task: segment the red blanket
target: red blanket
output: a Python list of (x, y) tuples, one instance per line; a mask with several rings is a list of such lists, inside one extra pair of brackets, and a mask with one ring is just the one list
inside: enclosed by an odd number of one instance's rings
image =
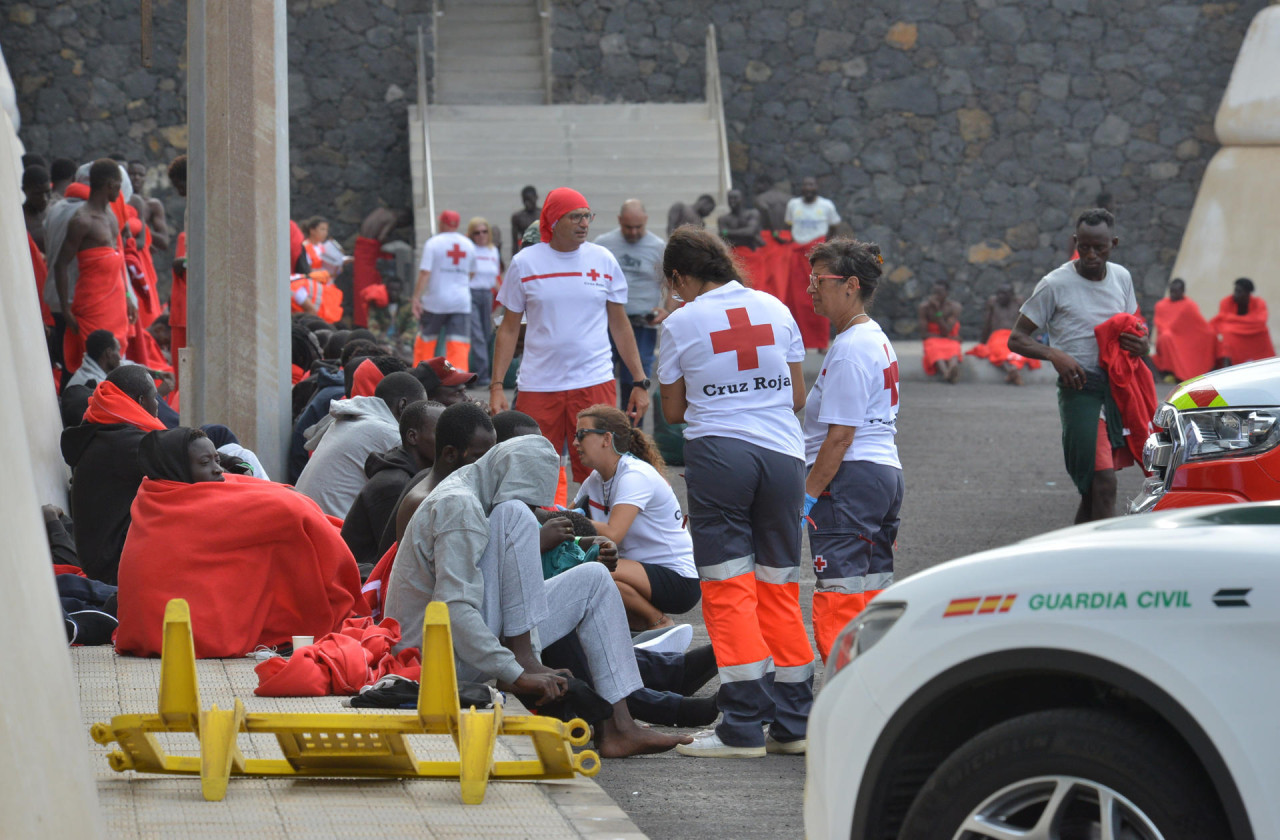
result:
[(830, 332), (830, 321), (814, 312), (813, 299), (808, 295), (809, 277), (812, 272), (807, 256), (810, 250), (826, 240), (823, 236), (807, 243), (790, 245), (790, 262), (785, 291), (787, 296), (784, 300), (796, 321), (801, 333), (805, 348), (824, 350), (828, 347)]
[(389, 549), (374, 567), (364, 585), (362, 591), (368, 602), (371, 610), (371, 614), (375, 620), (382, 616), (385, 604), (390, 576), (398, 549), (398, 542), (394, 542)]
[(357, 327), (368, 327), (368, 303), (363, 291), (369, 287), (382, 284), (382, 280), (377, 268), (376, 263), (381, 251), (381, 244), (375, 239), (357, 236), (355, 243), (353, 257), (353, 321)]
[(157, 431), (166, 429), (163, 423), (156, 417), (150, 414), (138, 403), (112, 382), (104, 381), (95, 388), (89, 399), (83, 422), (105, 425), (126, 423), (144, 431)]
[(960, 357), (962, 352), (961, 344), (958, 340), (960, 329), (960, 323), (956, 323), (948, 336), (943, 336), (940, 328), (934, 321), (928, 324), (929, 335), (924, 338), (922, 359), (925, 372), (928, 377), (936, 375), (936, 366), (939, 361)]
[(732, 249), (743, 275), (744, 285), (757, 290), (767, 292), (777, 297), (779, 293), (773, 279), (772, 270), (773, 253), (766, 247), (759, 247), (754, 249), (742, 246), (736, 246)]
[(70, 308), (79, 325), (78, 331), (67, 329), (64, 341), (64, 358), (69, 370), (77, 370), (83, 359), (85, 338), (96, 329), (107, 329), (114, 333), (122, 349), (128, 345), (129, 327), (124, 281), (123, 255), (115, 249), (107, 246), (82, 250), (77, 254), (79, 273)]
[(144, 479), (131, 508), (132, 520), (122, 553), (119, 574), (119, 628), (115, 647), (122, 654), (149, 656), (160, 654), (163, 612), (170, 598), (185, 598), (191, 606), (196, 655), (201, 658), (241, 656), (260, 645), (275, 646), (290, 642), (293, 635), (324, 636), (341, 627), (345, 619), (367, 612), (356, 563), (340, 534), (340, 527), (311, 500), (289, 487), (244, 476), (227, 475), (224, 482), (188, 483)]
[(1156, 352), (1152, 357), (1152, 362), (1158, 370), (1171, 372), (1181, 381), (1209, 372), (1215, 365), (1216, 334), (1204, 318), (1199, 307), (1193, 300), (1184, 297), (1176, 302), (1167, 298), (1156, 301), (1154, 309), (1154, 325), (1156, 333)]
[(1209, 322), (1221, 340), (1218, 356), (1229, 358), (1233, 365), (1274, 356), (1275, 352), (1267, 325), (1267, 308), (1265, 302), (1257, 296), (1251, 296), (1247, 313), (1239, 316), (1237, 304), (1231, 295), (1220, 301), (1219, 313)]
[(53, 326), (53, 321), (50, 309), (44, 298), (44, 288), (48, 271), (46, 262), (43, 255), (35, 241), (28, 232), (27, 236), (36, 284), (38, 299), (40, 304), (42, 319), (45, 326)]
[(1111, 393), (1119, 409), (1125, 430), (1125, 445), (1137, 464), (1142, 464), (1142, 449), (1152, 429), (1152, 421), (1159, 404), (1156, 395), (1152, 374), (1142, 359), (1123, 350), (1119, 343), (1121, 333), (1148, 334), (1147, 326), (1139, 316), (1129, 313), (1119, 313), (1094, 328), (1099, 348), (1099, 363), (1108, 375)]
[(1001, 330), (993, 330), (986, 343), (974, 345), (966, 354), (985, 359), (995, 366), (1000, 367), (1007, 363), (1018, 369), (1028, 367), (1033, 370), (1039, 369), (1041, 365), (1040, 361), (1022, 356), (1009, 350), (1008, 341), (1012, 331), (1008, 329)]
[(419, 680), (421, 670), (419, 649), (407, 648), (392, 656), (391, 649), (402, 638), (397, 620), (388, 618), (376, 625), (371, 618), (348, 619), (339, 630), (295, 651), (289, 659), (278, 657), (266, 660), (254, 667), (260, 682), (254, 693), (260, 697), (350, 695), (388, 675), (395, 674), (414, 680)]

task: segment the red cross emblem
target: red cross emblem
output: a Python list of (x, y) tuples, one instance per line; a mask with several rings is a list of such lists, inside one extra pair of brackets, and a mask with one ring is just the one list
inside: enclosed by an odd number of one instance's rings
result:
[(462, 258), (466, 256), (466, 252), (460, 248), (459, 243), (454, 243), (452, 249), (446, 252), (446, 256), (450, 258), (454, 266), (456, 267)]
[(601, 276), (594, 268), (587, 272), (587, 276), (594, 282)]
[(828, 565), (823, 556), (819, 555), (813, 558), (813, 564), (816, 572), (820, 572), (824, 571)]
[(729, 329), (713, 332), (710, 336), (714, 353), (718, 354), (733, 351), (737, 351), (738, 371), (756, 369), (760, 367), (758, 347), (773, 345), (774, 335), (771, 324), (752, 325), (747, 310), (744, 306), (726, 311), (729, 324)]
[[(899, 369), (897, 361), (892, 361), (890, 365), (883, 369), (884, 385), (884, 389), (891, 391), (891, 406), (897, 406), (899, 399), (899, 391), (898, 387), (899, 379)], [(888, 358), (888, 349), (885, 345), (884, 350)]]

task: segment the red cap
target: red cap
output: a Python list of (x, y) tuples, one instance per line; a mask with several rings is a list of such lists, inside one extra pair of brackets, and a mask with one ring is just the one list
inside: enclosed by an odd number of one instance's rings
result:
[(460, 215), (457, 211), (451, 210), (443, 210), (439, 216), (439, 223), (441, 227), (458, 227), (460, 224)]
[(444, 386), (453, 386), (472, 383), (478, 378), (477, 374), (461, 370), (455, 367), (444, 357), (436, 357), (426, 361), (428, 365), (436, 375)]

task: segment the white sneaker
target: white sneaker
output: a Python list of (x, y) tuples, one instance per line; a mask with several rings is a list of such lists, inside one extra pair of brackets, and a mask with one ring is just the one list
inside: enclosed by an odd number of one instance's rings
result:
[(633, 644), (633, 648), (665, 653), (682, 653), (686, 651), (692, 639), (693, 629), (690, 624), (680, 624), (667, 628), (663, 628), (659, 631), (648, 631), (637, 638)]
[(754, 758), (766, 756), (766, 750), (765, 746), (753, 747), (737, 747), (724, 744), (713, 729), (695, 733), (693, 742), (689, 744), (680, 744), (676, 745), (676, 751), (684, 755), (699, 757), (722, 758)]
[(771, 736), (766, 737), (765, 751), (770, 754), (795, 755), (802, 755), (806, 753), (807, 745), (807, 739), (801, 739), (793, 741), (777, 741)]

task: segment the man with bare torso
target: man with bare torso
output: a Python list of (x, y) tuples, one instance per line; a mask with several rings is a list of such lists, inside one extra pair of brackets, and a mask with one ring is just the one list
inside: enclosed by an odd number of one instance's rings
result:
[(46, 249), (44, 223), (45, 214), (50, 202), (51, 184), (48, 172), (43, 166), (35, 165), (25, 169), (22, 174), (21, 184), (24, 195), (23, 213), (26, 230), (43, 255)]
[(1015, 293), (1010, 285), (1006, 284), (999, 287), (994, 295), (987, 299), (982, 330), (982, 340), (987, 349), (987, 360), (1005, 372), (1007, 383), (1017, 386), (1023, 385), (1019, 369), (1029, 360), (1008, 350), (1008, 339), (1018, 318), (1023, 299)]
[(763, 247), (764, 243), (760, 234), (762, 227), (760, 210), (745, 207), (742, 192), (735, 189), (726, 194), (729, 211), (718, 218), (718, 226), (721, 237), (733, 248), (745, 248), (753, 250)]
[[(381, 254), (382, 246), (397, 227), (407, 222), (407, 212), (378, 207), (368, 214), (362, 222), (358, 231), (353, 253), (353, 294), (352, 307), (353, 321), (357, 327), (369, 327), (369, 303), (372, 287), (385, 285), (377, 267), (377, 261)], [(386, 299), (379, 305), (385, 305)]]
[[(136, 317), (136, 307), (127, 296), (122, 254), (117, 246), (119, 226), (109, 205), (119, 197), (122, 181), (119, 165), (111, 159), (101, 159), (94, 162), (89, 172), (89, 197), (68, 222), (66, 237), (53, 266), (57, 296), (65, 318), (64, 357), (69, 371), (78, 368), (83, 357), (85, 336), (98, 329), (110, 329), (122, 346), (128, 343), (128, 326)], [(79, 272), (74, 298), (70, 295), (67, 269), (73, 257), (77, 261)]]
[(938, 375), (949, 384), (955, 384), (958, 379), (961, 361), (961, 348), (959, 338), (961, 308), (959, 303), (949, 298), (949, 282), (939, 279), (933, 286), (931, 293), (918, 307), (920, 333), (924, 340), (923, 359), (926, 375), (931, 376)]
[(512, 257), (523, 248), (523, 236), (528, 227), (539, 220), (541, 209), (538, 205), (538, 195), (536, 189), (530, 184), (522, 189), (521, 194), (523, 209), (513, 214), (511, 218), (513, 242), (512, 249)]
[(139, 161), (134, 161), (128, 164), (127, 169), (131, 181), (134, 186), (134, 192), (129, 201), (138, 213), (138, 218), (150, 232), (148, 245), (151, 253), (167, 252), (170, 244), (170, 239), (164, 206), (160, 200), (143, 194), (143, 187), (146, 177), (146, 165)]

